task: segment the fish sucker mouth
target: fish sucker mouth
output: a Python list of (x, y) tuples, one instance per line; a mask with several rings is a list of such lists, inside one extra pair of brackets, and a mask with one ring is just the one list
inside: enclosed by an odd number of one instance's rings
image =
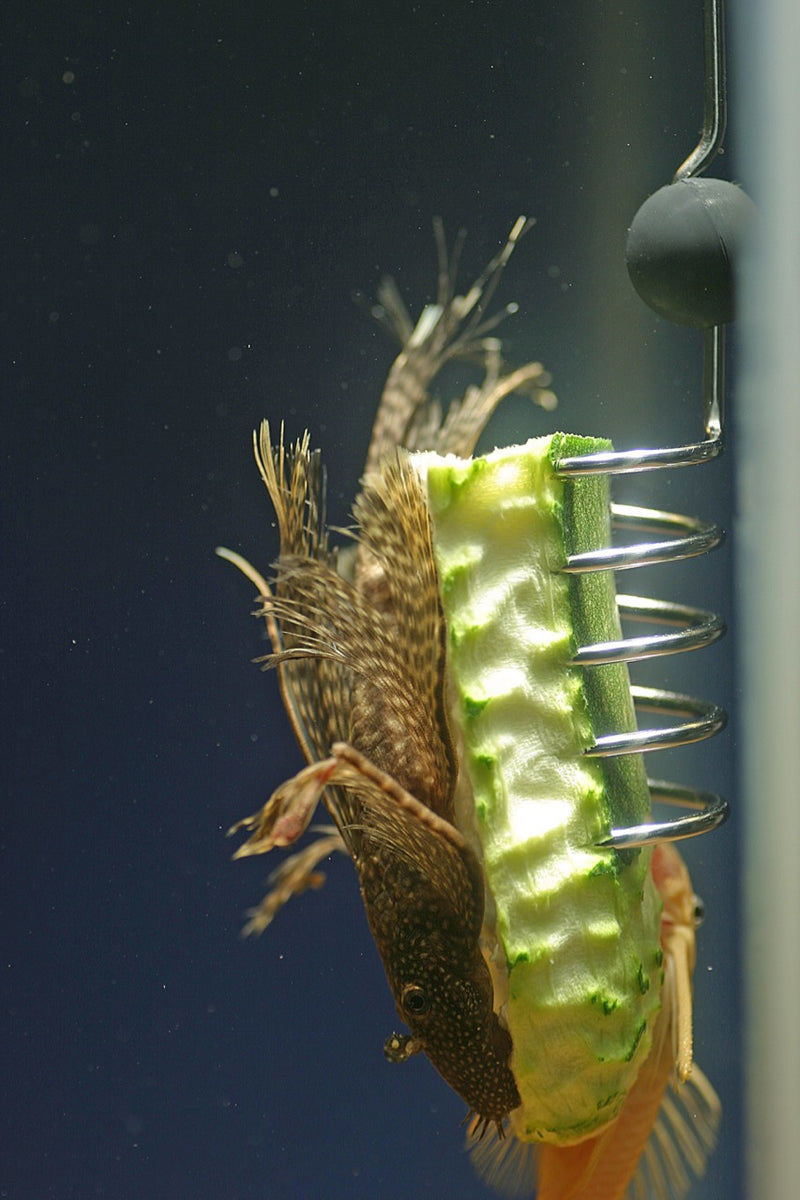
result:
[(483, 1126), (493, 1124), (502, 1129), (512, 1110), (520, 1104), (520, 1098), (511, 1065), (512, 1038), (492, 1006), (493, 996), (491, 977), (482, 957), (477, 956), (468, 977), (438, 979), (432, 988), (416, 981), (404, 984), (397, 998), (398, 1015), (411, 1027), (411, 1035), (392, 1034), (384, 1048), (391, 1061), (404, 1061), (414, 1053), (423, 1051), (441, 1075), (464, 1101)]
[(510, 1064), (511, 1046), (510, 1034), (502, 1028), (494, 1013), (493, 1017), (480, 1053), (471, 1058), (463, 1057), (454, 1061), (452, 1044), (441, 1046), (425, 1041), (421, 1046), (438, 1071), (465, 1102), (483, 1127), (493, 1124), (502, 1132), (511, 1113), (520, 1103), (519, 1093)]

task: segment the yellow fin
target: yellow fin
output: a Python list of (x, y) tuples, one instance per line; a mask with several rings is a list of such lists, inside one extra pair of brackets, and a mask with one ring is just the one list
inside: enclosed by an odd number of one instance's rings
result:
[(695, 1064), (689, 1078), (664, 1096), (660, 1112), (634, 1178), (626, 1194), (626, 1200), (679, 1200), (687, 1191), (691, 1181), (690, 1174), (699, 1177), (704, 1173), (707, 1160), (714, 1147), (721, 1118), (721, 1104), (712, 1086), (702, 1071)]

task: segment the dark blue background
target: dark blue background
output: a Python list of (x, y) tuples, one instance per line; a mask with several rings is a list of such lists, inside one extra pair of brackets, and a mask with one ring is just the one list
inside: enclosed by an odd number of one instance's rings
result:
[[(268, 502), (251, 460), (250, 432), (262, 417), (285, 418), (291, 437), (308, 427), (329, 464), (331, 520), (345, 521), (392, 347), (351, 300), (391, 271), (417, 314), (436, 282), (431, 217), (467, 227), (466, 272), (482, 268), (521, 211), (538, 219), (510, 266), (502, 294), (522, 307), (506, 328), (512, 360), (543, 359), (560, 397), (558, 427), (612, 435), (620, 446), (672, 443), (699, 435), (699, 340), (652, 317), (628, 287), (623, 255), (626, 228), (641, 200), (669, 178), (696, 140), (702, 109), (700, 4), (609, 3), (261, 3), (14, 5), (3, 49), (6, 167), (2, 425), (3, 485), (3, 1121), (0, 1197), (65, 1200), (484, 1197), (462, 1150), (464, 1107), (423, 1059), (390, 1067), (380, 1047), (397, 1020), (347, 861), (332, 861), (325, 890), (295, 900), (260, 941), (240, 940), (241, 914), (262, 895), (268, 860), (231, 864), (224, 832), (301, 764), (271, 678), (250, 665), (264, 641), (249, 615), (253, 588), (212, 553), (221, 541), (268, 568), (277, 548)], [(727, 1107), (722, 1144), (694, 1198), (740, 1195), (736, 822), (686, 852), (708, 909), (697, 965), (697, 1054)], [(619, 496), (730, 521), (732, 455), (702, 470), (631, 480)], [(730, 548), (707, 560), (624, 580), (625, 588), (707, 605), (734, 617)], [(648, 669), (639, 678), (734, 701), (730, 644)], [(670, 758), (656, 772), (733, 793), (733, 733)], [(488, 441), (548, 432), (555, 420), (513, 399)]]

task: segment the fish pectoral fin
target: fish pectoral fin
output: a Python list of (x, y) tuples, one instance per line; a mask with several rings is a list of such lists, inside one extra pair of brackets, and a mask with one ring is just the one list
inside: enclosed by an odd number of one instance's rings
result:
[(707, 1160), (715, 1145), (721, 1118), (721, 1104), (713, 1086), (695, 1062), (688, 1079), (665, 1092), (659, 1113), (627, 1195), (627, 1200), (635, 1200), (642, 1195), (683, 1197), (691, 1182), (690, 1174), (698, 1178), (704, 1174)]
[(306, 830), (324, 790), (337, 766), (337, 759), (331, 758), (310, 765), (275, 790), (260, 811), (234, 824), (228, 832), (229, 836), (243, 829), (253, 831), (247, 841), (236, 850), (234, 859), (265, 853), (277, 846), (287, 846), (293, 844)]
[(324, 858), (337, 851), (347, 854), (347, 849), (340, 835), (332, 826), (319, 827), (321, 834), (316, 840), (284, 860), (280, 867), (269, 876), (269, 882), (273, 885), (259, 905), (247, 912), (248, 920), (242, 930), (242, 936), (259, 935), (269, 926), (277, 913), (292, 897), (311, 889), (318, 890), (324, 883), (326, 874), (315, 869)]

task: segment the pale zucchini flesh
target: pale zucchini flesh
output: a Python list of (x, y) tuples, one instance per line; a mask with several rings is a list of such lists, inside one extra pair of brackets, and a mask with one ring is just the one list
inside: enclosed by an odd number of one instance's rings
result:
[(626, 666), (616, 665), (585, 669), (570, 664), (577, 646), (620, 637), (612, 574), (571, 577), (560, 571), (568, 553), (609, 544), (607, 481), (598, 476), (564, 482), (552, 467), (558, 456), (608, 449), (609, 442), (557, 434), (469, 460), (423, 454), (415, 458), (426, 481), (442, 600), (448, 631), (449, 670), (454, 697), (453, 714), (474, 799), (477, 832), (507, 968), (507, 991), (503, 1011), (513, 1042), (512, 1066), (523, 1103), (511, 1114), (515, 1134), (522, 1139), (568, 1144), (596, 1132), (616, 1116), (650, 1049), (661, 984), (660, 902), (649, 873), (649, 851), (618, 852), (597, 847), (612, 827), (644, 820), (650, 800), (640, 756), (601, 760), (583, 754), (600, 734), (635, 727)]

